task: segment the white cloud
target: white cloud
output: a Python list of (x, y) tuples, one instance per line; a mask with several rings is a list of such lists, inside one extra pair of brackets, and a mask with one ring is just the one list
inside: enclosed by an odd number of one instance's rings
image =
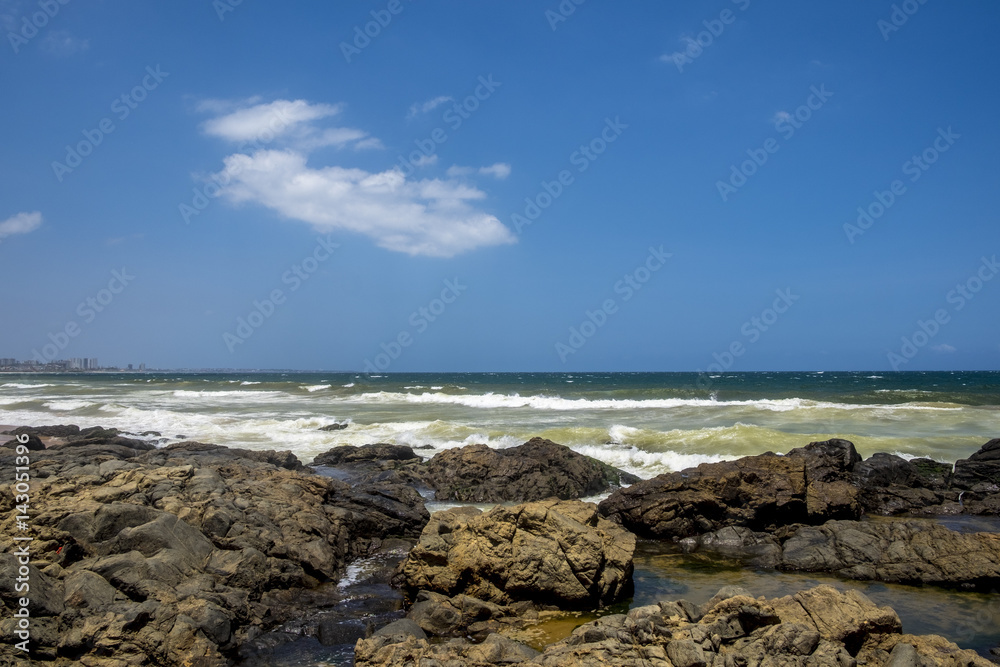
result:
[(19, 213), (1, 222), (0, 223), (0, 240), (12, 235), (29, 233), (40, 227), (43, 221), (42, 213), (35, 211), (33, 212), (25, 212)]
[(930, 347), (931, 349), (940, 353), (954, 353), (958, 350), (956, 348), (948, 344), (941, 344)]
[(42, 48), (51, 55), (61, 57), (70, 56), (85, 51), (89, 48), (89, 40), (76, 38), (70, 32), (63, 30), (50, 31), (42, 41)]
[(515, 236), (496, 217), (477, 210), (471, 203), (485, 198), (485, 192), (453, 180), (408, 180), (398, 168), (378, 173), (336, 166), (314, 168), (308, 167), (306, 154), (293, 150), (263, 150), (250, 155), (235, 154), (225, 158), (225, 169), (212, 178), (226, 184), (221, 193), (235, 203), (258, 203), (285, 217), (306, 222), (322, 232), (344, 230), (369, 236), (383, 249), (415, 255), (449, 257), (480, 247), (517, 242)]
[(408, 113), (407, 118), (412, 118), (418, 115), (428, 113), (442, 104), (453, 100), (453, 98), (449, 96), (440, 96), (423, 103), (416, 103), (411, 106)]
[[(356, 150), (383, 148), (380, 140), (359, 129), (339, 127), (320, 127), (318, 122), (340, 113), (341, 105), (313, 104), (303, 100), (279, 100), (267, 103), (255, 99), (234, 103), (205, 99), (198, 108), (217, 115), (203, 124), (204, 133), (233, 141), (256, 141), (224, 159), (225, 169), (209, 177), (221, 187), (220, 194), (234, 203), (252, 203), (262, 205), (282, 216), (308, 223), (322, 232), (341, 230), (368, 235), (383, 249), (415, 255), (450, 257), (479, 247), (517, 242), (515, 236), (495, 217), (478, 209), (474, 203), (487, 197), (481, 190), (455, 179), (408, 180), (400, 169), (376, 172), (336, 165), (309, 167), (309, 154), (320, 147), (352, 147)], [(510, 166), (499, 163), (478, 171), (503, 179), (510, 173)], [(420, 159), (417, 167), (436, 164), (436, 154)], [(272, 141), (276, 144), (266, 149), (260, 144)]]
[(447, 176), (454, 178), (471, 175), (475, 171), (474, 168), (466, 166), (452, 165), (446, 172)]
[(496, 163), (487, 167), (482, 167), (479, 169), (479, 173), (485, 175), (491, 175), (500, 181), (505, 179), (511, 174), (511, 166), (506, 163)]
[[(223, 116), (211, 119), (203, 123), (203, 129), (207, 134), (235, 142), (259, 140), (263, 136), (279, 136), (288, 135), (314, 121), (338, 114), (341, 110), (340, 106), (321, 104), (312, 105), (303, 100), (277, 100), (270, 103), (255, 105), (238, 109)], [(210, 100), (201, 104), (218, 109), (223, 104), (216, 100)]]
[(384, 146), (379, 138), (373, 137), (369, 137), (355, 143), (354, 148), (355, 150), (384, 149)]
[[(413, 160), (413, 165), (417, 167), (421, 167), (433, 165), (437, 163), (439, 158), (437, 154), (433, 154), (431, 155), (420, 155), (414, 162)], [(448, 175), (451, 176), (450, 169)]]
[(490, 166), (477, 168), (465, 166), (454, 165), (449, 168), (446, 173), (449, 177), (455, 178), (467, 176), (477, 173), (483, 175), (487, 175), (492, 176), (500, 180), (506, 179), (511, 173), (511, 168), (509, 164), (505, 163), (496, 163)]

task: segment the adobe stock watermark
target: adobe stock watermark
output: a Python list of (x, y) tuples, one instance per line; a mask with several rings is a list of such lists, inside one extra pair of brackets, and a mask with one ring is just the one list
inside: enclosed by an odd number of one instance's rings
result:
[[(63, 162), (55, 161), (51, 163), (54, 174), (59, 182), (81, 165), (84, 159), (93, 153), (97, 146), (101, 145), (107, 136), (115, 131), (116, 126), (111, 117), (105, 117), (96, 123), (96, 128), (82, 130), (83, 139), (75, 144), (66, 146), (66, 155)], [(146, 67), (146, 74), (139, 83), (127, 92), (114, 99), (110, 105), (110, 111), (120, 122), (126, 120), (139, 105), (169, 76), (169, 72), (163, 72), (158, 63), (154, 69), (151, 65)]]
[[(614, 298), (607, 298), (594, 311), (586, 310), (581, 324), (569, 328), (569, 335), (565, 344), (562, 340), (555, 342), (555, 351), (564, 365), (569, 356), (579, 351), (608, 321), (610, 317), (619, 312), (619, 302)], [(622, 303), (630, 301), (651, 279), (654, 274), (662, 268), (673, 253), (666, 253), (661, 244), (658, 248), (650, 246), (646, 260), (613, 284), (613, 293), (622, 295)]]
[(351, 43), (344, 41), (340, 42), (339, 47), (347, 63), (351, 63), (354, 56), (359, 55), (392, 23), (393, 19), (404, 11), (405, 7), (402, 0), (389, 0), (384, 9), (371, 10), (370, 14), (373, 19), (361, 25), (356, 25), (353, 32), (353, 39)]
[[(466, 121), (471, 118), (473, 113), (502, 86), (502, 82), (495, 81), (492, 73), (486, 76), (479, 76), (477, 85), (471, 93), (459, 102), (456, 102), (442, 114), (442, 123), (448, 126), (452, 132), (459, 130)], [(399, 155), (397, 164), (404, 175), (408, 177), (419, 167), (434, 159), (439, 146), (448, 141), (449, 135), (443, 126), (439, 126), (430, 132), (427, 138), (414, 140), (416, 149), (407, 156)]]
[[(111, 278), (108, 282), (106, 287), (100, 290), (94, 296), (89, 296), (78, 304), (75, 312), (82, 321), (83, 325), (91, 324), (100, 314), (104, 312), (135, 278), (125, 266), (120, 269), (111, 271)], [(75, 319), (71, 319), (59, 330), (54, 333), (50, 332), (47, 337), (50, 342), (44, 345), (40, 350), (32, 349), (32, 358), (42, 365), (52, 362), (69, 346), (71, 340), (79, 336), (83, 330), (82, 324)]]
[[(737, 165), (732, 164), (729, 178), (725, 181), (716, 181), (717, 190), (723, 202), (727, 202), (730, 196), (746, 185), (749, 180), (767, 163), (771, 156), (778, 152), (782, 145), (776, 137), (771, 137), (764, 141), (760, 148), (746, 150), (748, 158)], [(805, 103), (796, 108), (793, 113), (781, 112), (775, 116), (775, 128), (785, 142), (789, 141), (812, 117), (814, 113), (822, 108), (834, 94), (826, 89), (825, 84), (818, 86), (813, 85), (810, 89), (810, 94), (806, 99)]]
[(893, 4), (888, 19), (879, 19), (876, 25), (882, 35), (885, 42), (889, 41), (891, 35), (900, 30), (909, 20), (914, 15), (919, 11), (922, 5), (926, 4), (927, 0), (905, 0), (899, 4)]
[[(888, 191), (875, 190), (873, 194), (874, 198), (868, 205), (857, 207), (858, 216), (854, 224), (846, 223), (842, 226), (850, 244), (854, 244), (857, 237), (863, 235), (904, 195), (908, 192), (908, 188), (902, 179), (895, 179), (889, 185)], [(915, 183), (937, 162), (941, 155), (949, 150), (962, 136), (953, 132), (951, 125), (946, 130), (938, 127), (938, 135), (930, 145), (918, 154), (914, 155), (902, 165), (903, 175), (908, 176), (911, 183)]]
[[(264, 299), (252, 301), (252, 308), (246, 317), (238, 316), (233, 333), (223, 332), (222, 337), (223, 341), (230, 353), (234, 353), (237, 346), (249, 340), (260, 327), (275, 314), (278, 308), (286, 303), (287, 295), (284, 289), (276, 288), (271, 290)], [(330, 240), (330, 235), (318, 238), (311, 253), (282, 273), (280, 280), (283, 285), (289, 285), (288, 293), (294, 293), (313, 275), (319, 270), (321, 264), (327, 261), (340, 246)]]
[[(233, 168), (224, 169), (220, 172), (211, 175), (201, 186), (197, 186), (192, 189), (193, 196), (189, 203), (181, 202), (178, 206), (179, 213), (185, 224), (190, 224), (192, 217), (199, 215), (208, 207), (212, 200), (220, 196), (223, 188), (229, 184), (233, 178), (242, 172), (243, 166), (241, 162), (237, 162)], [(236, 148), (236, 153), (245, 153), (260, 150), (273, 141), (286, 130), (290, 123), (289, 119), (280, 111), (273, 108), (269, 114), (266, 127), (251, 139), (240, 142)]]
[[(542, 180), (540, 190), (532, 197), (525, 198), (525, 207), (521, 213), (511, 214), (511, 223), (516, 233), (521, 233), (523, 228), (532, 224), (576, 181), (572, 169), (560, 170), (553, 181)], [(598, 135), (589, 142), (581, 145), (568, 158), (571, 166), (575, 167), (577, 173), (583, 173), (605, 152), (611, 144), (618, 140), (628, 125), (622, 122), (617, 115), (614, 119), (606, 118), (604, 126)]]
[(1000, 596), (997, 589), (991, 589), (989, 596), (989, 602), (984, 608), (980, 608), (974, 616), (970, 614), (956, 620), (954, 628), (950, 636), (953, 640), (963, 645), (973, 641), (978, 634), (993, 633), (1000, 624)]
[(27, 44), (58, 15), (62, 7), (69, 4), (70, 0), (41, 0), (36, 4), (39, 10), (23, 17), (20, 29), (16, 32), (10, 31), (7, 36), (15, 55), (19, 53), (20, 49)]
[(563, 0), (556, 6), (555, 10), (549, 9), (545, 11), (544, 15), (550, 26), (552, 31), (556, 31), (560, 23), (567, 21), (575, 12), (578, 6), (584, 4), (587, 0)]
[(969, 278), (958, 284), (945, 295), (945, 302), (951, 305), (951, 312), (946, 308), (939, 308), (926, 320), (918, 319), (914, 331), (909, 337), (905, 336), (901, 337), (901, 345), (898, 352), (892, 351), (887, 353), (888, 361), (894, 371), (899, 371), (900, 367), (908, 363), (940, 333), (941, 329), (951, 321), (952, 314), (963, 310), (983, 288), (985, 284), (993, 279), (1000, 271), (1000, 265), (995, 254), (991, 258), (982, 257), (980, 266)]
[[(685, 67), (701, 57), (707, 48), (711, 47), (725, 31), (727, 27), (735, 22), (737, 14), (731, 9), (727, 8), (721, 11), (717, 18), (707, 19), (702, 22), (704, 28), (693, 37), (685, 38), (686, 47), (684, 50), (661, 56), (661, 61), (674, 63), (681, 74), (685, 71)], [(731, 0), (733, 4), (737, 5), (740, 11), (746, 11), (751, 4), (751, 0)]]
[(452, 280), (444, 279), (444, 286), (440, 293), (439, 297), (433, 299), (410, 314), (407, 320), (409, 327), (399, 331), (397, 335), (388, 341), (380, 344), (381, 352), (375, 355), (374, 360), (364, 359), (363, 372), (369, 375), (388, 370), (392, 363), (400, 358), (404, 350), (413, 344), (416, 336), (423, 334), (429, 328), (430, 324), (438, 320), (446, 311), (469, 287), (460, 282), (459, 277)]
[[(5, 586), (9, 585), (13, 591), (24, 596), (7, 603), (16, 609), (12, 615), (12, 620), (16, 619), (13, 632), (21, 641), (13, 644), (17, 649), (28, 653), (31, 634), (31, 615), (30, 610), (31, 600), (28, 596), (31, 592), (31, 561), (30, 544), (35, 538), (30, 535), (17, 535), (12, 538), (16, 548), (11, 552), (16, 559), (18, 565), (14, 582), (5, 582)], [(28, 532), (32, 530), (29, 513), (31, 501), (31, 452), (28, 448), (29, 436), (25, 434), (18, 434), (15, 439), (14, 482), (11, 486), (15, 524), (19, 531)]]
[(236, 8), (242, 4), (243, 0), (213, 0), (212, 5), (216, 12), (220, 22), (224, 22), (227, 14), (235, 11)]
[(793, 294), (790, 288), (775, 290), (776, 297), (770, 307), (762, 310), (760, 316), (754, 316), (742, 324), (739, 330), (742, 337), (735, 339), (721, 352), (713, 352), (714, 363), (709, 364), (704, 372), (701, 368), (695, 369), (699, 375), (695, 385), (700, 389), (708, 389), (712, 385), (711, 378), (705, 373), (719, 373), (729, 370), (734, 364), (737, 359), (745, 354), (749, 346), (755, 343), (778, 322), (781, 317), (800, 299), (800, 295)]

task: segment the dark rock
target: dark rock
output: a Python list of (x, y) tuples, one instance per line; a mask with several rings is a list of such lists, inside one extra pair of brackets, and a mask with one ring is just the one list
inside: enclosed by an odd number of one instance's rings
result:
[(37, 427), (23, 426), (18, 427), (12, 430), (3, 432), (4, 435), (18, 435), (25, 434), (43, 437), (66, 437), (80, 434), (80, 428), (75, 425), (53, 425), (51, 426), (41, 426)]
[(380, 443), (375, 443), (358, 447), (347, 445), (334, 448), (317, 456), (313, 461), (312, 465), (336, 466), (340, 465), (371, 461), (398, 461), (419, 460), (419, 456), (408, 446)]
[(46, 446), (42, 440), (36, 435), (28, 433), (27, 442), (22, 442), (15, 437), (1, 444), (0, 447), (4, 447), (14, 449), (21, 445), (25, 446), (29, 451), (37, 451), (46, 449)]
[(534, 438), (525, 444), (512, 448), (496, 450), (483, 445), (472, 445), (444, 451), (433, 457), (425, 466), (424, 478), (429, 486), (435, 490), (437, 500), (455, 500), (471, 502), (525, 502), (554, 497), (562, 499), (575, 499), (600, 493), (614, 487), (637, 482), (638, 478), (593, 459), (579, 454), (564, 446), (541, 438)]
[(0, 598), (9, 609), (20, 608), (19, 600), (24, 596), (29, 600), (28, 609), (32, 616), (57, 616), (64, 611), (64, 588), (61, 581), (52, 579), (44, 574), (30, 561), (27, 565), (28, 569), (27, 582), (30, 587), (28, 591), (18, 591), (16, 587), (21, 565), (14, 553), (0, 554)]
[(919, 477), (921, 486), (934, 490), (941, 490), (950, 488), (953, 464), (943, 463), (926, 458), (913, 459), (909, 462)]
[(1000, 585), (1000, 533), (959, 533), (928, 521), (884, 521), (874, 522), (832, 521), (819, 527), (804, 526), (795, 531), (783, 541), (780, 568), (788, 570), (834, 573), (847, 578), (876, 580), (893, 583), (926, 584), (967, 587), (987, 591)]
[(1000, 439), (993, 439), (968, 458), (956, 462), (952, 479), (952, 487), (961, 490), (983, 493), (997, 493), (1000, 489)]
[(810, 443), (804, 447), (794, 449), (788, 452), (787, 457), (802, 457), (806, 462), (805, 467), (808, 482), (824, 482), (849, 481), (850, 475), (854, 468), (862, 459), (851, 442), (843, 439), (832, 439), (830, 440)]
[(876, 453), (871, 457), (856, 465), (854, 471), (856, 484), (863, 489), (874, 488), (886, 488), (894, 485), (909, 487), (917, 483), (921, 478), (915, 466), (901, 457), (885, 453)]
[(615, 492), (600, 504), (601, 513), (641, 536), (668, 538), (692, 536), (730, 526), (744, 526), (758, 531), (798, 523), (819, 523), (836, 518), (857, 518), (861, 511), (857, 498), (858, 492), (848, 481), (859, 458), (852, 444), (842, 439), (814, 443), (781, 456), (770, 453), (725, 462), (701, 464), (697, 467), (656, 477)]
[(353, 644), (359, 639), (365, 638), (369, 633), (368, 625), (360, 619), (345, 620), (341, 619), (327, 619), (318, 623), (317, 638), (323, 646), (333, 646), (347, 644)]
[(337, 431), (345, 429), (351, 425), (348, 421), (344, 423), (333, 423), (319, 428), (318, 431)]
[(214, 458), (219, 461), (240, 458), (269, 464), (289, 470), (303, 471), (307, 469), (292, 452), (287, 450), (280, 451), (270, 450), (249, 450), (238, 448), (231, 448), (219, 445), (202, 443), (193, 441), (186, 441), (171, 444), (159, 451), (213, 455), (204, 458), (209, 461)]
[(427, 635), (419, 625), (409, 618), (405, 618), (393, 622), (381, 628), (373, 634), (376, 636), (396, 637), (394, 636), (413, 637), (420, 639), (427, 639)]

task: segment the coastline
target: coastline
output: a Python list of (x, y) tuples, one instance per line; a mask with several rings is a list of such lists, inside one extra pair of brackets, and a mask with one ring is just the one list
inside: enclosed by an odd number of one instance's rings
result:
[[(602, 521), (612, 517), (614, 522), (598, 524), (601, 531), (638, 530), (641, 540), (635, 582), (602, 603), (582, 603), (597, 612), (598, 616), (581, 616), (572, 610), (580, 603), (555, 603), (568, 589), (536, 598), (545, 580), (538, 580), (527, 589), (518, 588), (480, 604), (501, 604), (485, 617), (471, 620), (473, 636), (493, 642), (524, 640), (535, 643), (531, 651), (545, 648), (539, 636), (555, 647), (569, 640), (565, 635), (579, 623), (619, 609), (635, 611), (662, 595), (671, 589), (660, 582), (684, 577), (681, 573), (691, 567), (717, 572), (719, 580), (733, 579), (724, 572), (760, 572), (762, 539), (770, 535), (783, 536), (785, 546), (794, 542), (797, 534), (831, 526), (852, 526), (851, 521), (863, 520), (856, 526), (911, 525), (904, 519), (865, 520), (864, 511), (900, 508), (884, 504), (884, 497), (849, 481), (866, 479), (882, 491), (895, 484), (897, 494), (918, 488), (922, 499), (927, 500), (926, 491), (937, 487), (941, 501), (937, 506), (925, 504), (918, 510), (933, 518), (928, 508), (943, 509), (946, 516), (976, 511), (987, 517), (997, 516), (992, 502), (997, 493), (975, 484), (959, 493), (969, 494), (957, 511), (949, 490), (926, 479), (918, 483), (899, 471), (911, 462), (874, 456), (863, 462), (852, 447), (839, 441), (817, 443), (780, 457), (751, 457), (732, 462), (702, 465), (693, 479), (694, 469), (675, 474), (689, 484), (707, 484), (706, 488), (733, 488), (732, 474), (756, 480), (741, 492), (750, 495), (734, 506), (736, 513), (698, 503), (683, 511), (683, 502), (674, 513), (676, 517), (692, 511), (692, 525), (698, 525), (693, 543), (684, 530), (664, 529), (662, 519), (648, 518), (662, 535), (652, 542), (642, 526), (625, 518), (620, 499), (634, 498), (664, 483), (671, 484), (669, 475), (644, 481), (626, 478), (571, 451), (555, 443), (540, 440), (500, 452), (486, 448), (469, 447), (425, 460), (408, 447), (381, 445), (368, 448), (340, 447), (329, 451), (319, 467), (307, 468), (290, 452), (240, 450), (196, 443), (175, 443), (159, 449), (140, 438), (102, 428), (72, 432), (73, 427), (62, 427), (59, 438), (23, 428), (18, 431), (40, 433), (47, 443), (39, 439), (31, 448), (33, 473), (43, 472), (32, 491), (35, 503), (32, 518), (40, 532), (31, 569), (33, 579), (63, 593), (55, 598), (48, 594), (33, 612), (43, 629), (40, 640), (52, 642), (33, 657), (55, 665), (73, 650), (95, 665), (102, 664), (98, 648), (115, 625), (93, 626), (95, 612), (122, 616), (113, 653), (148, 656), (152, 650), (165, 665), (197, 654), (209, 664), (280, 664), (282, 650), (307, 650), (316, 655), (338, 653), (347, 661), (346, 650), (357, 641), (363, 664), (382, 664), (379, 651), (395, 655), (405, 643), (408, 651), (439, 651), (422, 645), (412, 632), (404, 632), (401, 645), (381, 634), (376, 648), (366, 637), (407, 614), (425, 625), (420, 631), (440, 630), (440, 613), (454, 608), (456, 589), (441, 589), (445, 598), (427, 598), (415, 607), (418, 589), (404, 581), (440, 581), (441, 574), (427, 579), (414, 555), (421, 549), (441, 549), (430, 539), (428, 523), (458, 512), (448, 535), (465, 535), (467, 521), (507, 521), (495, 512), (530, 511), (553, 492), (568, 499), (593, 495), (598, 486), (606, 489), (599, 516), (595, 505), (579, 504)], [(838, 585), (835, 576), (912, 583), (923, 578), (924, 583), (947, 585), (964, 605), (977, 600), (986, 614), (991, 613), (989, 589), (1000, 581), (1000, 574), (967, 558), (965, 573), (943, 578), (928, 575), (928, 566), (913, 562), (915, 575), (896, 576), (900, 570), (879, 570), (878, 563), (859, 562), (850, 573), (842, 566), (813, 568), (824, 581)], [(173, 574), (167, 577), (189, 581), (189, 597), (179, 598), (154, 582), (143, 584), (153, 562), (162, 562)], [(1000, 548), (1000, 536), (995, 533), (955, 533), (935, 522), (931, 525), (949, 540), (950, 549), (977, 539), (975, 549)], [(802, 470), (804, 486), (785, 489), (761, 479), (762, 466), (784, 479)], [(423, 504), (436, 494), (437, 498), (461, 505), (465, 497), (466, 508), (428, 515)], [(765, 566), (773, 583), (787, 577), (807, 584), (779, 560)], [(768, 493), (785, 494), (784, 520), (774, 525), (776, 514), (769, 509)], [(993, 453), (1000, 447), (991, 443), (983, 448), (978, 472), (1000, 466)], [(871, 656), (888, 655), (884, 642), (898, 635), (892, 629), (870, 641)], [(73, 638), (74, 627), (91, 627), (99, 638), (94, 646)], [(632, 552), (611, 577), (633, 579)], [(168, 629), (168, 635), (185, 638), (155, 649), (151, 639)], [(496, 509), (483, 513), (467, 507), (470, 502), (502, 502)], [(458, 580), (476, 581), (478, 568), (496, 566), (477, 561)], [(126, 620), (137, 606), (147, 609), (141, 627)], [(474, 665), (473, 644), (452, 647)], [(895, 481), (887, 485), (871, 472), (892, 470)], [(565, 531), (566, 519), (559, 520), (539, 536)], [(354, 600), (366, 600), (353, 617), (343, 612)], [(969, 485), (961, 473), (969, 466), (963, 463), (952, 471), (959, 483)], [(568, 505), (555, 505), (544, 512), (579, 512)], [(255, 612), (248, 614), (231, 605), (239, 598)], [(898, 595), (910, 605), (921, 595), (916, 592)], [(389, 577), (404, 590), (404, 598), (387, 585)], [(524, 653), (524, 661), (543, 660), (545, 654)], [(848, 604), (832, 593), (825, 592), (832, 604)], [(674, 484), (671, 498), (683, 498), (685, 492)], [(257, 527), (242, 525), (253, 510)], [(669, 649), (671, 639), (663, 637), (653, 643)], [(13, 452), (9, 442), (0, 451), (7, 460)], [(741, 525), (748, 528), (735, 539), (725, 531), (739, 530)], [(700, 615), (688, 613), (686, 623), (699, 623)], [(900, 540), (897, 550), (915, 537), (894, 536)], [(517, 571), (519, 561), (512, 561), (504, 570)], [(96, 525), (109, 526), (100, 535), (92, 532)], [(919, 640), (909, 640), (919, 652), (925, 650)], [(281, 489), (293, 487), (299, 490), (292, 497)], [(14, 533), (10, 516), (5, 517), (7, 530)], [(465, 488), (475, 488), (477, 495), (468, 498)], [(761, 599), (753, 604), (786, 604)], [(528, 590), (527, 603), (515, 603)], [(715, 492), (715, 503), (729, 496)], [(941, 568), (941, 562), (930, 560), (930, 568)], [(891, 601), (892, 595), (880, 595), (880, 602)], [(844, 492), (855, 494), (845, 502), (841, 496)], [(730, 650), (706, 645), (702, 650)], [(980, 594), (961, 591), (968, 588), (982, 590)], [(589, 519), (579, 525), (585, 535)], [(990, 633), (972, 632), (973, 636), (989, 637)], [(614, 538), (610, 544), (623, 544), (622, 538)], [(426, 563), (444, 562), (435, 556)], [(623, 479), (627, 488), (616, 490)], [(662, 563), (650, 571), (651, 562)], [(502, 644), (507, 652), (514, 644)], [(302, 508), (290, 513), (289, 506)], [(941, 604), (937, 593), (933, 604)], [(952, 639), (972, 641), (956, 635)], [(766, 592), (776, 591), (771, 583)], [(380, 609), (373, 617), (367, 612)], [(909, 487), (899, 483), (909, 479)], [(920, 527), (914, 535), (926, 532)], [(205, 588), (207, 580), (216, 582)], [(195, 581), (203, 582), (190, 589)]]

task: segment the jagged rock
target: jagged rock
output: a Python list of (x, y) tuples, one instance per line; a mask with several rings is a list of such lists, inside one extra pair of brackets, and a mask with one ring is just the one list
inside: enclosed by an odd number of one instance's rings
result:
[(434, 490), (436, 499), (478, 502), (527, 502), (549, 498), (574, 499), (596, 494), (621, 485), (637, 482), (638, 478), (548, 440), (535, 438), (520, 446), (498, 450), (482, 445), (474, 445), (443, 451), (425, 463), (410, 447), (380, 443), (360, 447), (346, 446), (337, 447), (315, 457), (313, 465), (331, 469), (323, 472), (350, 483), (367, 482), (405, 484), (419, 489)]
[(80, 428), (75, 425), (51, 425), (38, 427), (22, 426), (18, 427), (12, 430), (2, 432), (3, 435), (18, 435), (25, 434), (43, 437), (64, 437), (80, 435)]
[(429, 486), (435, 490), (437, 500), (455, 500), (471, 502), (525, 502), (549, 498), (574, 499), (593, 495), (614, 487), (637, 482), (638, 478), (589, 457), (583, 456), (564, 446), (542, 438), (534, 438), (521, 446), (496, 450), (483, 445), (471, 445), (442, 452), (433, 457), (425, 466), (424, 478)]
[(989, 591), (1000, 584), (1000, 533), (960, 533), (929, 521), (880, 520), (871, 522), (832, 521), (820, 526), (793, 526), (774, 534), (750, 531), (744, 528), (729, 528), (682, 541), (687, 550), (703, 549), (746, 560), (749, 565), (793, 571), (826, 572), (847, 578), (897, 583), (928, 584)]
[(483, 639), (491, 633), (506, 630), (523, 628), (525, 621), (539, 618), (537, 608), (531, 603), (522, 603), (503, 606), (484, 601), (462, 594), (451, 597), (425, 590), (418, 593), (415, 602), (406, 616), (416, 623), (428, 634), (440, 637), (470, 637)]
[(492, 634), (481, 643), (477, 644), (458, 639), (443, 643), (430, 644), (427, 640), (411, 636), (374, 636), (370, 639), (358, 641), (355, 651), (355, 665), (359, 667), (413, 665), (441, 665), (445, 667), (493, 667), (497, 665), (524, 663), (537, 656), (538, 652), (525, 645), (506, 638), (498, 634)]
[(333, 423), (319, 428), (318, 430), (327, 432), (343, 430), (350, 426), (349, 421), (344, 423)]
[[(303, 593), (323, 581), (335, 581), (349, 561), (372, 553), (394, 536), (415, 539), (429, 517), (418, 494), (408, 486), (374, 485), (355, 487), (306, 471), (290, 452), (239, 450), (189, 441), (161, 449), (135, 448), (110, 430), (88, 429), (71, 436), (79, 440), (32, 455), (32, 549), (32, 655), (37, 665), (60, 658), (62, 664), (114, 666), (138, 664), (224, 666), (242, 645), (285, 618), (303, 616), (309, 597)], [(0, 495), (0, 530), (15, 533), (13, 494)], [(15, 556), (0, 555), (3, 582), (14, 582)], [(0, 587), (5, 619), (12, 617), (16, 592)], [(15, 451), (0, 447), (0, 466), (13, 467)], [(0, 647), (0, 664), (17, 655), (9, 643)], [(281, 602), (270, 594), (276, 590), (290, 595)]]
[(339, 446), (317, 456), (313, 461), (313, 465), (335, 466), (343, 464), (350, 464), (371, 461), (397, 461), (420, 460), (411, 447), (406, 446), (382, 443), (377, 443), (357, 447), (349, 445)]
[(494, 664), (518, 664), (551, 667), (735, 667), (739, 665), (782, 665), (808, 667), (850, 667), (857, 664), (880, 665), (892, 664), (901, 667), (911, 661), (921, 667), (987, 667), (990, 662), (935, 635), (917, 637), (902, 634), (899, 618), (890, 607), (877, 607), (865, 596), (852, 590), (844, 594), (828, 586), (822, 586), (771, 601), (740, 594), (738, 590), (720, 592), (703, 617), (695, 620), (683, 611), (688, 604), (669, 602), (631, 609), (628, 613), (607, 616), (576, 628), (570, 637), (550, 645), (540, 654), (495, 633), (479, 646), (461, 639), (439, 644), (411, 637), (374, 637), (357, 642), (355, 649), (355, 667), (385, 667), (407, 664), (483, 667)]
[(857, 489), (849, 483), (852, 470), (860, 459), (852, 443), (842, 440), (829, 440), (793, 450), (783, 457), (770, 453), (725, 462), (702, 464), (697, 467), (656, 477), (615, 492), (599, 505), (602, 514), (642, 536), (665, 538), (692, 536), (730, 526), (746, 526), (756, 531), (797, 523), (821, 523), (832, 518), (858, 518), (861, 510), (857, 497)]
[(845, 577), (899, 583), (921, 583), (989, 590), (1000, 585), (1000, 533), (960, 533), (927, 521), (891, 521), (869, 522), (833, 521), (819, 527), (802, 527), (782, 543), (781, 567), (788, 570), (833, 572)]
[(452, 596), (462, 593), (500, 606), (520, 600), (531, 600), (573, 608), (593, 608), (617, 602), (630, 592), (635, 540), (633, 535), (598, 516), (595, 505), (578, 501), (549, 500), (510, 507), (497, 506), (485, 514), (473, 508), (462, 508), (437, 513), (431, 519), (408, 558), (401, 565), (395, 581), (413, 596), (421, 589)]
[[(2, 443), (0, 443), (0, 447), (4, 447), (14, 449), (21, 445), (25, 446), (30, 451), (37, 451), (47, 449), (45, 444), (36, 434), (28, 434), (27, 440), (22, 442), (16, 438), (13, 438)], [(23, 433), (18, 435), (24, 435)]]

